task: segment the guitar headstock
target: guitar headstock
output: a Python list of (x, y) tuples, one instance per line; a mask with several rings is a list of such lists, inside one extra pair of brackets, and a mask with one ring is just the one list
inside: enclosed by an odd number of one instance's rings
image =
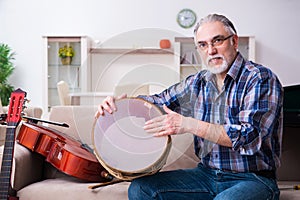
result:
[(18, 89), (12, 92), (10, 98), (10, 102), (6, 121), (8, 122), (12, 122), (16, 123), (20, 121), (21, 119), (21, 117), (22, 111), (25, 106), (25, 102), (26, 102), (25, 98), (26, 96), (26, 92), (25, 92), (19, 88)]

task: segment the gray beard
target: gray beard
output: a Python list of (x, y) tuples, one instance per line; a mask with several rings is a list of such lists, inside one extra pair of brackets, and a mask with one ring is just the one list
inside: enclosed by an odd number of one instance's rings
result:
[[(228, 64), (226, 60), (225, 60), (223, 56), (217, 55), (207, 58), (207, 61), (206, 62), (202, 62), (203, 66), (205, 66), (205, 68), (209, 70), (211, 73), (216, 74), (220, 74), (224, 72), (228, 69)], [(212, 58), (214, 57), (222, 57), (223, 59), (222, 65), (218, 67), (210, 66), (209, 66), (205, 63), (209, 63), (208, 61)]]

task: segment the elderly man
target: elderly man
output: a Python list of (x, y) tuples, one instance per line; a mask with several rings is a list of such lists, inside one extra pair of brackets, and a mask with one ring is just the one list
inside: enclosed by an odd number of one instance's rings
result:
[[(146, 122), (144, 128), (147, 132), (152, 133), (157, 137), (178, 134), (194, 134), (195, 154), (201, 159), (198, 166), (192, 169), (183, 169), (165, 172), (160, 172), (154, 175), (134, 179), (129, 188), (128, 195), (130, 200), (165, 199), (205, 199), (235, 200), (246, 199), (261, 200), (270, 199), (279, 199), (279, 192), (276, 180), (276, 170), (280, 164), (282, 129), (282, 115), (283, 93), (282, 85), (274, 73), (269, 69), (259, 64), (246, 60), (238, 51), (238, 38), (236, 30), (232, 22), (223, 15), (211, 14), (199, 21), (194, 30), (195, 45), (201, 57), (202, 62), (205, 69), (168, 88), (159, 94), (139, 97), (151, 102), (163, 108), (166, 114)], [(115, 108), (114, 97), (108, 97), (98, 108), (97, 116), (103, 115), (104, 111), (113, 112)]]

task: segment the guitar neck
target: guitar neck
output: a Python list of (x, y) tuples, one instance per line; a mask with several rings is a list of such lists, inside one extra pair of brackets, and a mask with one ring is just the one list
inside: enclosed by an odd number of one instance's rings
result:
[(24, 99), (27, 93), (23, 91), (19, 88), (13, 92), (12, 93), (10, 97), (10, 103), (7, 115), (7, 119), (6, 136), (3, 155), (2, 159), (2, 163), (0, 177), (0, 200), (4, 200), (16, 198), (12, 188), (11, 185), (11, 173), (14, 153), (15, 135), (16, 126), (17, 126), (21, 119), (21, 113), (24, 106)]
[(14, 152), (15, 136), (15, 131), (17, 124), (18, 123), (10, 122), (7, 125), (6, 135), (6, 139), (5, 141), (3, 154), (2, 161), (0, 179), (0, 200), (5, 200), (10, 199), (9, 197), (13, 195), (13, 191), (11, 185), (11, 175), (13, 159)]

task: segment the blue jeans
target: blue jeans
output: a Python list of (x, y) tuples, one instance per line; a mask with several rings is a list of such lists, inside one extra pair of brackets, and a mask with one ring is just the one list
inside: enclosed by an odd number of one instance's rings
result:
[(259, 176), (253, 173), (237, 173), (227, 172), (219, 170), (207, 168), (200, 164), (196, 168), (163, 172), (160, 172), (156, 174), (139, 178), (133, 180), (128, 190), (128, 194), (129, 200), (151, 200), (155, 199), (184, 200), (186, 199), (191, 200), (208, 200), (212, 199), (219, 200), (278, 200), (279, 198), (279, 191), (276, 180), (271, 179)]

